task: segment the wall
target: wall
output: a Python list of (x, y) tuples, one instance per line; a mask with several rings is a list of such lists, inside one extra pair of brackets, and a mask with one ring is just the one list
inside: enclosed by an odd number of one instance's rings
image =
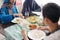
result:
[(39, 6), (40, 4), (41, 8), (43, 6), (47, 3), (52, 2), (58, 4), (60, 7), (60, 0), (35, 0)]

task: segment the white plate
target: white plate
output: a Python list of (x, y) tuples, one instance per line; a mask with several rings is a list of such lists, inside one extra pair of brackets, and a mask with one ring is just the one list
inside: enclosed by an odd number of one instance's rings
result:
[[(22, 18), (17, 18), (19, 17), (15, 18), (10, 22), (15, 23), (20, 23), (22, 20)], [(17, 21), (18, 20), (20, 21)]]
[[(28, 26), (31, 24), (26, 20), (21, 18), (16, 17), (18, 18), (14, 18), (11, 22), (14, 23), (16, 23), (20, 25), (21, 26), (29, 28)], [(18, 19), (19, 21), (16, 20)]]
[(33, 11), (31, 12), (38, 15), (42, 15), (42, 13), (41, 12), (37, 12)]
[(34, 29), (36, 30), (32, 30), (28, 32), (28, 37), (34, 40), (41, 40), (47, 35), (41, 30)]

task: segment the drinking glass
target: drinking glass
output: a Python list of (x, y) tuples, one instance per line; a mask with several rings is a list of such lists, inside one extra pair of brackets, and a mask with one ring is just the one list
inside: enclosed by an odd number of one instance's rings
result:
[(29, 17), (29, 12), (25, 12), (25, 18)]

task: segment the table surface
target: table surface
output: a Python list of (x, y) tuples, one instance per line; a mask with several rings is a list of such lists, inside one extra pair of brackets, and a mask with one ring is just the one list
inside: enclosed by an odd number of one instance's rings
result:
[(6, 38), (6, 40), (22, 40), (23, 38), (21, 32), (22, 28), (28, 32), (30, 30), (26, 27), (22, 27), (22, 26), (18, 24), (14, 24), (14, 25), (8, 27), (4, 29), (4, 34)]
[[(18, 24), (14, 24), (16, 25), (13, 25), (5, 29), (4, 30), (4, 34), (6, 38), (6, 40), (22, 40), (23, 38), (21, 32), (22, 28), (20, 28), (23, 27)], [(23, 28), (23, 29), (27, 31), (28, 33), (29, 29), (25, 27), (24, 27)]]
[(6, 40), (22, 40), (23, 38), (21, 32), (22, 29), (26, 30), (28, 33), (29, 29), (27, 26), (21, 26), (21, 24), (15, 24), (13, 25), (8, 27), (4, 29), (4, 34), (6, 38)]
[[(20, 33), (22, 29), (20, 28), (22, 27), (17, 24), (16, 24), (14, 25), (13, 25), (5, 29), (4, 30), (4, 35), (6, 36), (6, 40), (22, 40), (23, 38), (21, 33)], [(44, 38), (44, 40), (60, 40), (60, 30), (57, 31)], [(24, 27), (24, 28), (28, 33), (29, 29)]]
[[(4, 34), (6, 38), (6, 40), (22, 40), (23, 38), (21, 32), (22, 29), (26, 30), (28, 33), (29, 29), (27, 26), (21, 26), (21, 24), (15, 24), (13, 25), (8, 27), (4, 29)], [(39, 19), (40, 19), (40, 18), (39, 17)], [(37, 24), (36, 23), (36, 25), (37, 25)]]

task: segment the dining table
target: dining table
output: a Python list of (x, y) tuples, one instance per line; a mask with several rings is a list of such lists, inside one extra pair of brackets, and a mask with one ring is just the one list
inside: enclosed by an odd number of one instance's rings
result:
[[(14, 24), (10, 26), (8, 26), (8, 27), (4, 29), (4, 35), (6, 39), (7, 40), (23, 40), (23, 37), (21, 33), (22, 30), (26, 30), (27, 32), (27, 36), (28, 34), (28, 33), (30, 30), (28, 27), (24, 26), (20, 25), (22, 24), (15, 23), (17, 24)], [(43, 19), (42, 14), (38, 14), (41, 15), (36, 17), (39, 17), (37, 18), (41, 20)], [(38, 25), (36, 23), (33, 24)], [(47, 35), (46, 37), (48, 37)], [(25, 20), (26, 20), (26, 19), (25, 18)], [(7, 23), (7, 25), (8, 25), (8, 24)], [(45, 30), (45, 32), (46, 32), (46, 31)], [(38, 20), (38, 21), (39, 21), (39, 20)]]
[[(28, 34), (28, 32), (31, 31), (28, 27), (23, 27), (19, 24), (16, 24), (12, 25), (4, 29), (4, 35), (6, 39), (7, 40), (23, 40), (23, 37), (21, 31), (24, 30), (27, 32), (27, 36)], [(28, 38), (30, 39), (29, 36)], [(32, 39), (31, 38), (31, 40), (32, 40)]]
[[(9, 27), (4, 29), (4, 34), (6, 38), (6, 40), (22, 40), (23, 38), (21, 33), (22, 29), (21, 27), (23, 27), (18, 24), (13, 24), (15, 25), (9, 26)], [(30, 30), (28, 28), (24, 27), (22, 28), (28, 32)]]
[[(21, 25), (21, 24), (16, 23), (16, 24), (9, 26), (8, 27), (4, 29), (4, 34), (6, 38), (6, 40), (22, 40), (23, 38), (22, 34), (21, 33), (22, 29), (27, 31), (27, 35), (30, 30), (29, 28), (25, 26), (26, 27), (22, 26)], [(24, 19), (25, 20), (27, 21), (28, 20)], [(35, 23), (34, 23), (34, 24), (38, 25)], [(37, 15), (37, 17), (38, 17), (38, 16)], [(24, 22), (25, 22), (26, 21), (24, 21)]]

